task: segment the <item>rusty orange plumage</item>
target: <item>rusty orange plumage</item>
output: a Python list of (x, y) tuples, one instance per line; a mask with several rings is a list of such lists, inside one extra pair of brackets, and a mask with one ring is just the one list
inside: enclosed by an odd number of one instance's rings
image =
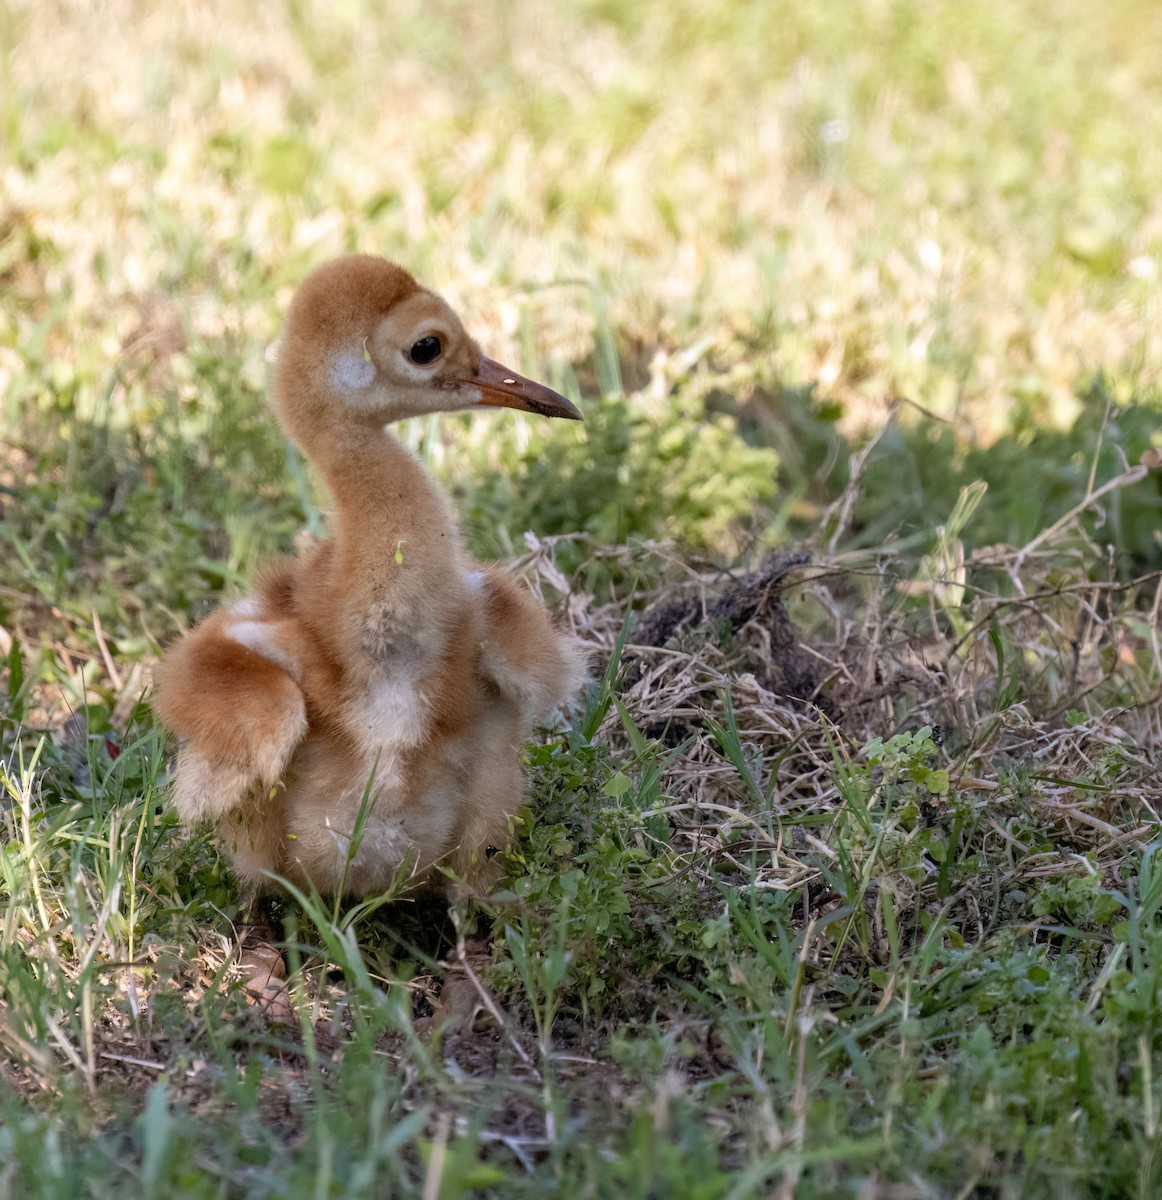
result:
[[(568, 400), (484, 357), (449, 307), (400, 268), (376, 257), (354, 256), (324, 265), (307, 278), (291, 303), (274, 378), (274, 398), (283, 428), (321, 472), (336, 505), (333, 536), (298, 558), (281, 561), (262, 573), (248, 596), (215, 612), (172, 646), (159, 665), (154, 705), (160, 720), (180, 737), (173, 795), (183, 822), (211, 819), (243, 885), (256, 891), (273, 873), (327, 893), (369, 894), (386, 889), (402, 870), (423, 881), (443, 869), (468, 880), (483, 878), (486, 848), (503, 845), (523, 794), (519, 754), (534, 725), (576, 694), (584, 673), (579, 644), (554, 626), (543, 606), (522, 583), (499, 567), (479, 565), (468, 554), (445, 494), (385, 426), (406, 416), (500, 404), (550, 416), (580, 417)], [(357, 815), (366, 795), (365, 820), (353, 851)]]

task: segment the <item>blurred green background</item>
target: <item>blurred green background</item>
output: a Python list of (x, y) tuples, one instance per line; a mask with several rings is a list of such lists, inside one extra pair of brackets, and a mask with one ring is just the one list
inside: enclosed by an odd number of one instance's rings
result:
[[(86, 613), (94, 602), (124, 637), (140, 612), (196, 607), (319, 520), (320, 497), (282, 442), (263, 400), (271, 350), (292, 288), (316, 262), (353, 249), (392, 256), (449, 299), (490, 354), (584, 396), (587, 424), (576, 429), (509, 416), (456, 417), (402, 431), (453, 489), (479, 552), (507, 555), (527, 528), (546, 534), (586, 531), (600, 544), (667, 535), (724, 557), (811, 535), (847, 480), (849, 455), (892, 420), (868, 461), (845, 545), (929, 546), (966, 480), (990, 484), (967, 541), (1021, 543), (1159, 441), (1159, 276), (1162, 247), (1162, 8), (1148, 0), (967, 3), (615, 0), (280, 3), (9, 3), (3, 9), (0, 379), (1, 546), (23, 590)], [(1159, 563), (1159, 488), (1150, 479), (1120, 493), (1103, 526), (1126, 573)]]

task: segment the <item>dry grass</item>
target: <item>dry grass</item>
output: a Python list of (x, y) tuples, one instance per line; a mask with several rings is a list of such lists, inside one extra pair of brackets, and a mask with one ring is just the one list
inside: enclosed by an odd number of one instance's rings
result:
[[(1162, 380), (1156, 339), (1162, 176), (1144, 148), (1158, 142), (1157, 13), (1151, 5), (1056, 2), (1050, 16), (1028, 3), (984, 10), (947, 3), (915, 11), (870, 3), (807, 14), (796, 6), (639, 5), (639, 11), (535, 4), (398, 4), (387, 14), (356, 0), (337, 6), (199, 3), (177, 14), (122, 0), (106, 5), (9, 3), (4, 23), (9, 150), (4, 169), (5, 262), (23, 320), (48, 320), (54, 357), (82, 381), (117, 345), (142, 336), (159, 304), (177, 304), (177, 321), (197, 338), (242, 337), (257, 350), (274, 336), (277, 308), (309, 264), (354, 247), (397, 255), (469, 313), (488, 345), (506, 361), (525, 349), (574, 363), (591, 355), (604, 319), (643, 357), (694, 353), (741, 394), (756, 384), (810, 382), (848, 408), (850, 427), (875, 424), (895, 395), (908, 396), (988, 441), (1031, 416), (1065, 425), (1076, 415), (1075, 384), (1097, 366), (1139, 393)], [(115, 403), (124, 420), (147, 415), (151, 401), (129, 381)], [(21, 377), (24, 337), (5, 339), (5, 378)]]
[[(1098, 550), (1081, 535), (1075, 518), (1025, 548), (994, 546), (971, 554), (952, 579), (918, 579), (888, 553), (821, 559), (776, 555), (754, 569), (729, 571), (689, 562), (672, 548), (598, 549), (597, 554), (640, 569), (648, 557), (665, 582), (637, 598), (641, 609), (622, 648), (621, 700), (636, 729), (677, 749), (664, 775), (665, 806), (678, 844), (713, 875), (724, 858), (757, 887), (793, 889), (819, 880), (819, 859), (836, 860), (828, 845), (845, 810), (844, 764), (860, 761), (870, 740), (925, 725), (936, 729), (939, 767), (949, 771), (948, 787), (931, 796), (925, 822), (948, 824), (952, 795), (974, 813), (986, 851), (994, 837), (1012, 862), (1007, 883), (1075, 873), (1082, 858), (1104, 875), (1157, 836), (1162, 799), (1159, 617), (1162, 600), (1162, 572), (1123, 582), (1094, 575)], [(570, 596), (569, 612), (607, 657), (615, 651), (626, 614), (619, 601), (590, 610), (582, 597)], [(538, 544), (529, 568), (557, 587), (562, 585), (550, 542)], [(1033, 824), (1053, 850), (1037, 853), (1006, 830), (1014, 821)], [(745, 868), (727, 850), (742, 827), (762, 857)], [(628, 751), (623, 718), (615, 710), (604, 720), (603, 736)], [(726, 754), (721, 731), (734, 726), (750, 775)], [(930, 876), (908, 900), (917, 905), (935, 900), (936, 869), (929, 859)], [(823, 819), (808, 837), (796, 823), (806, 813)], [(865, 801), (877, 803), (874, 783)]]
[[(991, 4), (461, 1), (153, 5), (8, 2), (0, 13), (0, 721), (0, 1196), (522, 1196), (729, 1197), (1152, 1200), (1162, 1181), (1162, 875), (1157, 868), (1162, 734), (1156, 408), (1162, 374), (1157, 328), (1162, 229), (1161, 9), (1145, 0)], [(525, 422), (409, 427), (403, 434), (454, 491), (476, 541), (513, 557), (527, 526), (522, 569), (594, 648), (596, 683), (585, 711), (529, 748), (530, 809), (509, 861), (511, 889), (472, 913), (409, 905), (336, 911), (309, 897), (282, 906), (294, 1015), (290, 1028), (262, 1020), (237, 982), (235, 889), (204, 832), (179, 832), (166, 798), (166, 752), (144, 705), (156, 649), (322, 519), (321, 501), (263, 407), (269, 350), (292, 288), (318, 260), (353, 248), (390, 254), (445, 293), (492, 353), (585, 398), (587, 425), (551, 435)]]

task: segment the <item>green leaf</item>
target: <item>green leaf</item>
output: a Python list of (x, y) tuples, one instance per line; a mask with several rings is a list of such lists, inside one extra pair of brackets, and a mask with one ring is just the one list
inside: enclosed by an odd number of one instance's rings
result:
[(19, 642), (17, 638), (13, 635), (7, 659), (9, 677), (7, 686), (11, 715), (18, 722), (22, 720), (24, 715), (24, 707), (21, 695), (24, 682), (23, 662)]
[(142, 1178), (147, 1186), (156, 1185), (160, 1180), (162, 1171), (166, 1162), (173, 1130), (173, 1119), (168, 1106), (166, 1085), (159, 1081), (152, 1086), (143, 1112), (139, 1120), (139, 1125), (143, 1151)]
[(475, 1189), (493, 1186), (505, 1182), (508, 1178), (507, 1173), (497, 1165), (486, 1163), (479, 1163), (467, 1169), (461, 1174), (459, 1182), (462, 1187), (469, 1189)]
[(631, 780), (623, 773), (619, 771), (608, 780), (602, 788), (602, 794), (618, 800), (629, 791), (632, 785)]

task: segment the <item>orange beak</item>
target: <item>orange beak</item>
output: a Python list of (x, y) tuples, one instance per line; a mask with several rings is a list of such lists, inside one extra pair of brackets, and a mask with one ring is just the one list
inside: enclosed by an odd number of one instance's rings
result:
[(582, 420), (582, 414), (570, 401), (551, 389), (519, 375), (490, 358), (482, 357), (478, 371), (474, 377), (463, 381), (466, 386), (474, 387), (482, 393), (479, 406), (503, 406), (551, 417)]

